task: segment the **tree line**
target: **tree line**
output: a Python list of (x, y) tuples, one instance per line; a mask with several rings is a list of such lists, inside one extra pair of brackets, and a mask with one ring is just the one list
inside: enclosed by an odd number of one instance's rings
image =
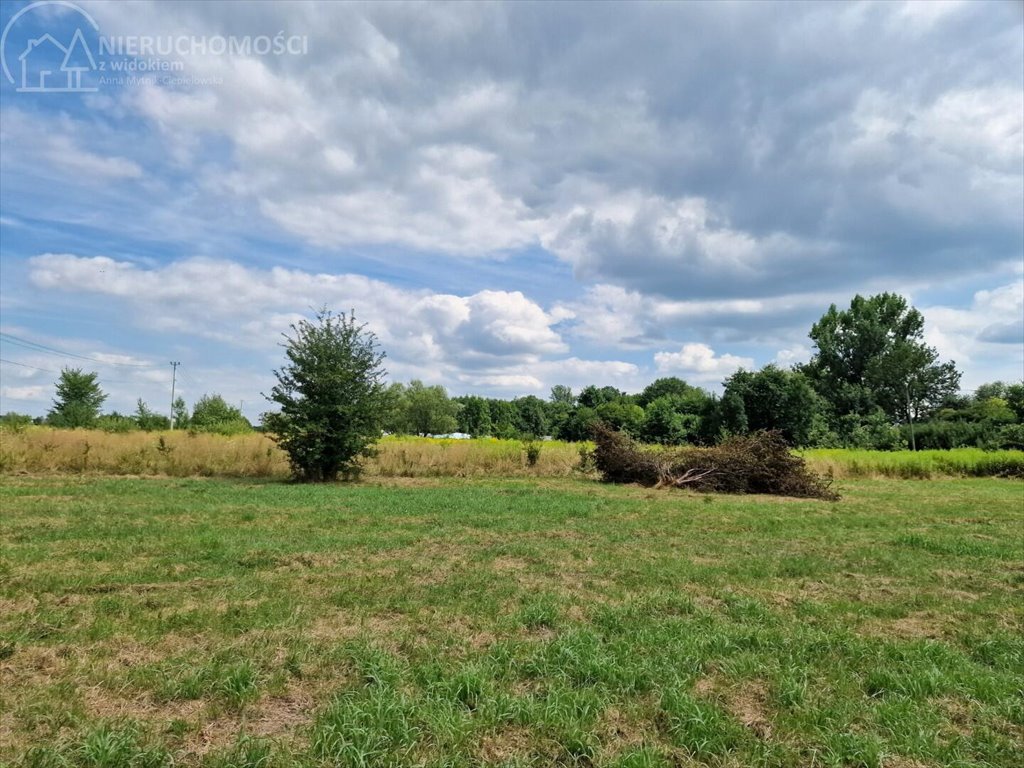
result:
[[(374, 337), (353, 319), (322, 312), (315, 323), (300, 324), (286, 349), (288, 364), (277, 374), (279, 383), (268, 397), (281, 410), (265, 415), (262, 427), (277, 435), (313, 402), (322, 404), (309, 417), (310, 425), (336, 418), (348, 424), (367, 423), (356, 430), (407, 435), (465, 434), (474, 437), (588, 439), (596, 422), (603, 423), (645, 443), (713, 445), (730, 436), (774, 429), (795, 447), (904, 448), (1024, 448), (1024, 382), (984, 384), (971, 394), (959, 393), (960, 373), (952, 361), (945, 362), (923, 341), (924, 317), (897, 294), (886, 293), (866, 298), (857, 295), (844, 311), (833, 305), (809, 331), (815, 349), (809, 362), (786, 369), (770, 363), (757, 371), (741, 370), (725, 379), (720, 397), (677, 377), (661, 377), (633, 395), (610, 386), (589, 385), (576, 392), (563, 385), (554, 386), (546, 400), (532, 395), (507, 400), (470, 395), (453, 397), (440, 385), (384, 383), (383, 353), (376, 349)], [(169, 417), (153, 412), (140, 398), (135, 414), (99, 413), (105, 399), (96, 374), (66, 368), (57, 383), (55, 401), (44, 422), (59, 427), (90, 427), (115, 431), (168, 429), (172, 424)], [(200, 397), (190, 411), (181, 397), (174, 402), (174, 427), (230, 435), (254, 429), (239, 411), (217, 394)], [(4, 423), (24, 422), (28, 417), (6, 414)], [(353, 389), (352, 382), (373, 380), (369, 389)]]
[(228, 404), (220, 394), (205, 394), (198, 399), (190, 410), (182, 397), (175, 398), (170, 417), (152, 410), (142, 398), (138, 398), (135, 411), (129, 415), (114, 411), (102, 414), (101, 409), (108, 396), (101, 387), (97, 372), (86, 372), (80, 368), (64, 367), (55, 384), (55, 398), (46, 416), (34, 418), (28, 415), (10, 412), (0, 416), (0, 425), (19, 427), (34, 424), (70, 429), (98, 429), (113, 433), (167, 430), (173, 428), (229, 435), (255, 431), (254, 427), (243, 415), (240, 409)]
[(634, 395), (609, 386), (588, 385), (576, 393), (564, 385), (553, 387), (546, 401), (533, 395), (507, 400), (469, 396), (449, 398), (443, 387), (393, 384), (387, 391), (386, 431), (403, 434), (432, 434), (460, 432), (475, 436), (515, 437), (548, 436), (568, 441), (589, 439), (594, 423), (602, 422), (645, 443), (714, 445), (725, 437), (765, 430), (779, 431), (795, 447), (840, 447), (873, 449), (1024, 448), (1024, 382), (984, 384), (971, 394), (959, 393), (961, 373), (952, 361), (940, 361), (937, 351), (923, 342), (924, 317), (899, 295), (886, 293), (866, 298), (857, 295), (845, 311), (832, 305), (808, 333), (815, 350), (810, 362), (785, 369), (771, 363), (756, 371), (739, 370), (724, 381), (721, 397), (674, 377), (659, 378)]

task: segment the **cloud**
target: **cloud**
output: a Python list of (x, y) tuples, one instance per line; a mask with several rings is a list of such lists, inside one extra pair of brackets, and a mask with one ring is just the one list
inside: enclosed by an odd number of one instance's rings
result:
[(753, 359), (727, 354), (717, 355), (711, 347), (701, 343), (687, 343), (677, 352), (658, 352), (653, 356), (657, 369), (661, 373), (672, 373), (697, 382), (719, 382), (741, 368), (751, 369), (755, 368)]
[(1015, 322), (995, 323), (984, 328), (978, 336), (978, 340), (984, 342), (1007, 344), (1019, 344), (1024, 343), (1024, 321), (1019, 320)]
[(48, 395), (49, 387), (38, 385), (31, 385), (29, 386), (8, 386), (0, 387), (0, 396), (6, 399), (18, 401), (37, 401), (46, 400)]
[(963, 384), (968, 390), (993, 378), (992, 371), (998, 376), (1020, 379), (1024, 370), (1024, 328), (1021, 323), (1024, 312), (1024, 279), (994, 289), (976, 291), (968, 306), (935, 305), (921, 308), (926, 321), (924, 338), (946, 359), (954, 359), (965, 374)]
[[(980, 371), (1004, 371), (1020, 318), (946, 287), (953, 279), (996, 290), (1024, 246), (1024, 48), (1020, 10), (1012, 4), (607, 4), (590, 10), (569, 4), (402, 5), (263, 2), (242, 17), (227, 3), (83, 3), (108, 35), (308, 35), (306, 56), (186, 55), (186, 82), (143, 81), (75, 101), (6, 99), (0, 135), (5, 222), (5, 286), (6, 306), (64, 313), (76, 324), (104, 303), (126, 309), (126, 337), (178, 334), (220, 348), (256, 352), (260, 371), (278, 333), (319, 303), (357, 308), (382, 336), (394, 374), (491, 391), (541, 390), (564, 375), (613, 379), (625, 388), (651, 372), (655, 351), (682, 366), (686, 342), (715, 351), (686, 356), (696, 375), (729, 370), (731, 360), (798, 359), (809, 326), (832, 301), (845, 306), (853, 292), (936, 291), (928, 319), (936, 345)], [(107, 260), (58, 254), (107, 253)]]
[[(459, 257), (503, 256), (541, 244), (574, 267), (579, 278), (670, 298), (752, 298), (853, 287), (872, 277), (909, 278), (927, 264), (932, 275), (962, 270), (966, 256), (977, 269), (1006, 263), (1021, 235), (1022, 50), (1019, 13), (966, 5), (925, 12), (901, 5), (727, 9), (684, 4), (606, 8), (598, 15), (569, 8), (478, 6), (458, 14), (439, 8), (267, 4), (250, 20), (230, 19), (219, 5), (138, 3), (126, 8), (95, 7), (104, 30), (166, 33), (284, 29), (310, 37), (307, 57), (193, 56), (186, 62), (190, 74), (216, 77), (221, 84), (182, 89), (147, 83), (119, 93), (119, 107), (160, 131), (181, 163), (199, 171), (201, 198), (230, 194), (282, 229), (321, 249), (383, 245)], [(229, 149), (210, 162), (210, 149), (223, 145)], [(629, 51), (629, 67), (613, 54)]]
[[(293, 308), (327, 305), (344, 311), (355, 306), (359, 318), (368, 322), (389, 355), (389, 366), (407, 378), (415, 377), (487, 388), (511, 389), (516, 381), (534, 391), (559, 382), (562, 374), (577, 382), (586, 374), (607, 374), (618, 382), (637, 375), (635, 364), (560, 358), (570, 349), (555, 327), (565, 318), (565, 311), (549, 312), (520, 292), (486, 290), (464, 296), (398, 288), (385, 282), (351, 274), (314, 274), (298, 270), (249, 268), (231, 261), (190, 258), (152, 269), (107, 257), (81, 257), (70, 254), (45, 254), (31, 259), (30, 282), (40, 289), (97, 295), (123, 302), (133, 312), (133, 322), (161, 331), (176, 331), (274, 355), (277, 338), (304, 315)], [(108, 355), (110, 362), (133, 363), (137, 358)]]
[(627, 349), (640, 349), (664, 346), (666, 339), (690, 335), (727, 343), (751, 343), (772, 346), (790, 342), (793, 334), (805, 336), (810, 324), (834, 301), (842, 301), (847, 294), (837, 292), (782, 295), (759, 299), (685, 300), (668, 299), (609, 284), (598, 284), (586, 290), (580, 299), (556, 305), (555, 311), (561, 310), (571, 318), (564, 324), (566, 333), (580, 339)]

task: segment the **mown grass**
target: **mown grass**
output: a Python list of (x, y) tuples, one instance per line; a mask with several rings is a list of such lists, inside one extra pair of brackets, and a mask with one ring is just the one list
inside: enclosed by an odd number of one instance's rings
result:
[[(0, 430), (0, 474), (44, 472), (185, 477), (287, 478), (289, 471), (286, 457), (269, 437), (259, 434), (227, 436), (180, 431), (157, 433), (138, 432), (123, 434), (81, 430), (57, 430), (45, 427), (32, 427), (21, 430)], [(527, 444), (519, 440), (460, 440), (388, 436), (377, 443), (377, 455), (365, 462), (366, 474), (371, 477), (402, 478), (445, 477), (477, 478), (500, 477), (571, 477), (580, 474), (580, 445), (556, 441), (536, 443), (540, 452), (534, 465), (528, 459)], [(1024, 476), (1024, 451), (983, 451), (979, 449), (959, 449), (948, 451), (903, 451), (817, 450), (801, 451), (812, 470), (838, 478), (878, 478), (927, 479), (942, 477)]]
[(1023, 485), (1009, 480), (844, 481), (842, 502), (713, 496), (602, 485), (588, 480), (390, 480), (324, 487), (233, 480), (7, 476), (0, 490), (3, 546), (0, 585), (0, 761), (16, 766), (688, 766), (1012, 766), (1024, 749)]

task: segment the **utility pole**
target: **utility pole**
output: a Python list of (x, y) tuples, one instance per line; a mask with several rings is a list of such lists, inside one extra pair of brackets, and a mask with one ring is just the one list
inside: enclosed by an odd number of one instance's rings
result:
[(916, 444), (914, 432), (914, 426), (909, 389), (909, 383), (905, 381), (905, 387), (908, 421), (910, 430), (911, 448), (912, 451), (916, 451)]
[(175, 417), (174, 410), (175, 396), (176, 374), (176, 369), (181, 363), (177, 361), (172, 361), (169, 363), (172, 367), (172, 377), (171, 400), (170, 423), (172, 431), (175, 425)]

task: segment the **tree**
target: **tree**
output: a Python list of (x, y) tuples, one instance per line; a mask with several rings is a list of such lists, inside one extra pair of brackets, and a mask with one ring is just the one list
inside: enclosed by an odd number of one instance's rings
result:
[(601, 404), (595, 410), (599, 420), (617, 430), (625, 432), (631, 436), (638, 436), (642, 430), (645, 414), (644, 409), (626, 400), (618, 400)]
[(222, 434), (234, 434), (251, 431), (251, 425), (238, 408), (230, 405), (218, 394), (204, 395), (194, 405), (192, 415), (189, 421), (190, 429), (201, 432), (214, 432)]
[(136, 411), (133, 417), (133, 419), (138, 428), (146, 431), (163, 430), (170, 428), (170, 420), (165, 416), (152, 411), (141, 398), (138, 398)]
[(725, 395), (735, 393), (742, 401), (748, 430), (779, 430), (790, 445), (808, 446), (815, 423), (815, 416), (822, 410), (821, 401), (802, 373), (784, 370), (770, 364), (756, 372), (738, 371), (725, 381)]
[(575, 405), (576, 399), (571, 388), (565, 385), (556, 385), (551, 388), (549, 400), (552, 403), (562, 404), (571, 407)]
[(560, 426), (555, 436), (562, 441), (577, 442), (591, 439), (593, 426), (600, 420), (594, 409), (584, 406), (580, 406), (572, 411)]
[(189, 427), (190, 419), (188, 408), (183, 398), (179, 396), (174, 399), (172, 406), (172, 424), (174, 428), (185, 428)]
[(867, 417), (880, 407), (892, 421), (905, 421), (911, 414), (916, 418), (936, 408), (947, 395), (957, 392), (960, 376), (953, 362), (939, 363), (937, 351), (923, 342), (924, 317), (898, 294), (884, 293), (867, 298), (855, 295), (848, 310), (840, 311), (833, 304), (822, 318), (814, 324), (809, 335), (817, 347), (814, 356), (803, 369), (819, 394), (831, 404), (837, 416), (853, 413)]
[(458, 417), (460, 431), (467, 433), (475, 437), (482, 437), (490, 435), (493, 429), (488, 402), (484, 398), (476, 396), (468, 396), (455, 399), (461, 406)]
[(517, 417), (517, 411), (511, 402), (491, 398), (488, 403), (492, 425), (492, 434), (496, 437), (503, 439), (515, 438), (516, 432), (515, 422)]
[(748, 433), (748, 422), (742, 397), (737, 392), (726, 392), (717, 404), (716, 414), (717, 430), (716, 438), (726, 435), (742, 435)]
[(656, 380), (643, 389), (638, 398), (638, 404), (645, 408), (650, 403), (659, 398), (667, 396), (686, 396), (696, 389), (678, 377), (663, 377)]
[(534, 395), (514, 399), (513, 404), (516, 410), (516, 416), (515, 423), (517, 431), (522, 435), (541, 437), (548, 434), (547, 416), (544, 402)]
[(1024, 423), (1024, 381), (1007, 385), (1005, 398), (1009, 406), (1014, 412), (1018, 421)]
[(68, 428), (89, 427), (93, 425), (99, 414), (100, 408), (107, 397), (98, 384), (98, 373), (85, 373), (81, 370), (63, 367), (56, 385), (56, 397), (47, 417), (48, 422), (55, 426)]
[(593, 385), (589, 385), (583, 389), (577, 399), (578, 405), (589, 408), (596, 408), (602, 404), (616, 401), (623, 397), (625, 393), (611, 386), (599, 387)]
[(458, 427), (457, 415), (460, 405), (450, 399), (444, 387), (439, 385), (427, 386), (420, 381), (414, 379), (405, 390), (403, 400), (404, 414), (408, 431), (420, 435), (443, 434), (454, 432)]
[(644, 410), (644, 419), (641, 431), (642, 438), (645, 442), (676, 445), (692, 441), (699, 431), (700, 417), (696, 414), (685, 412), (682, 397), (667, 394), (658, 397), (648, 403)]
[(380, 434), (386, 406), (383, 362), (385, 355), (379, 349), (375, 335), (356, 321), (355, 316), (335, 315), (325, 308), (317, 312), (314, 322), (303, 320), (292, 326), (293, 336), (285, 335), (286, 364), (274, 372), (278, 382), (266, 397), (281, 409), (264, 416), (265, 428), (288, 454), (293, 474), (297, 479), (314, 482), (335, 481), (341, 473), (347, 478), (358, 476), (361, 458), (369, 453)]

